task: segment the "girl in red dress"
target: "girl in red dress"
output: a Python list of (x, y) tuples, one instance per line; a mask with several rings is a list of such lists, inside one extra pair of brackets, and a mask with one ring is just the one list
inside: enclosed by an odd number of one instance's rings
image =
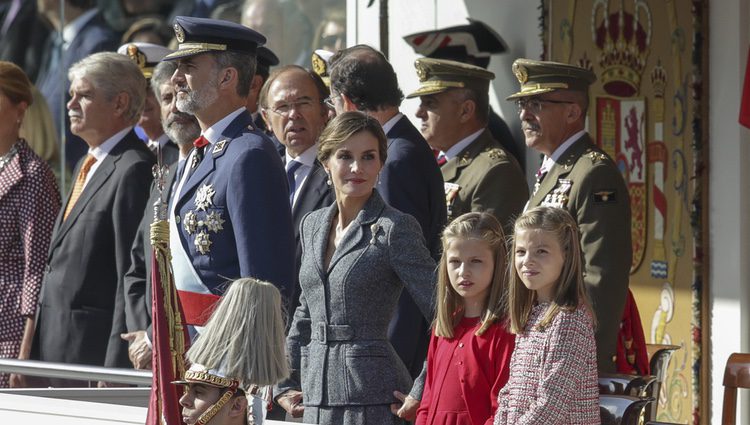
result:
[(500, 393), (495, 425), (595, 425), (600, 423), (596, 353), (594, 334), (594, 322), (583, 282), (583, 258), (580, 247), (580, 235), (576, 223), (566, 210), (548, 207), (537, 207), (524, 213), (516, 220), (509, 283), (510, 330), (518, 336), (510, 365), (510, 379)]
[(428, 354), (426, 382), (416, 420), (416, 425), (478, 425), (491, 424), (497, 405), (497, 395), (508, 379), (509, 364), (514, 345), (514, 337), (505, 328), (505, 301), (507, 289), (505, 271), (507, 254), (502, 227), (491, 214), (474, 212), (462, 215), (447, 226), (442, 235), (443, 251), (438, 273), (437, 308)]

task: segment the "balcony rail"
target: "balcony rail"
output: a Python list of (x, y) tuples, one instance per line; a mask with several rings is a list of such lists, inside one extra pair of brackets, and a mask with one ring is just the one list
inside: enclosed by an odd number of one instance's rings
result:
[(152, 375), (151, 371), (136, 370), (132, 369), (109, 368), (87, 365), (56, 363), (32, 360), (0, 359), (0, 372), (20, 374), (30, 376), (87, 381), (101, 381), (128, 384), (142, 386), (150, 386), (152, 382)]

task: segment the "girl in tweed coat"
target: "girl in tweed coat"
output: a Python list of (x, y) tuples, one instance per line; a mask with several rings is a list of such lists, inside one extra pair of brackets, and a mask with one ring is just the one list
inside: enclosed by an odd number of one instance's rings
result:
[(594, 425), (600, 423), (598, 400), (596, 349), (594, 334), (594, 322), (583, 282), (579, 233), (576, 223), (566, 210), (547, 207), (538, 207), (526, 212), (516, 220), (510, 266), (509, 293), (510, 317), (510, 330), (517, 334), (515, 350), (512, 355), (509, 380), (498, 396), (498, 407), (494, 424)]

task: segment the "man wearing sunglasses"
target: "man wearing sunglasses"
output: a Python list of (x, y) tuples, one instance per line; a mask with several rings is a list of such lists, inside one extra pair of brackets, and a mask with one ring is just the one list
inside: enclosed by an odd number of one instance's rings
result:
[(610, 157), (595, 145), (584, 128), (589, 101), (588, 88), (597, 78), (590, 70), (566, 64), (519, 59), (513, 63), (513, 71), (520, 84), (520, 91), (506, 98), (517, 103), (526, 145), (544, 155), (527, 210), (541, 205), (563, 208), (569, 211), (577, 221), (581, 235), (581, 244), (584, 255), (584, 278), (597, 320), (596, 339), (599, 371), (614, 372), (617, 334), (625, 303), (632, 255), (631, 244), (631, 221), (629, 196), (623, 177)]

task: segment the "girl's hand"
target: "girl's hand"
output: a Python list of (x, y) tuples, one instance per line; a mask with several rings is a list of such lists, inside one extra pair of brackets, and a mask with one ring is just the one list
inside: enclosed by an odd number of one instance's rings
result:
[(293, 417), (296, 418), (302, 417), (304, 411), (304, 407), (302, 403), (303, 396), (302, 392), (294, 390), (288, 390), (281, 395), (276, 398), (276, 403), (280, 406), (289, 414)]
[(402, 402), (400, 403), (395, 403), (391, 404), (391, 410), (394, 415), (409, 422), (413, 422), (416, 418), (417, 410), (419, 407), (420, 401), (404, 394), (398, 391), (394, 391), (393, 393), (396, 398)]

